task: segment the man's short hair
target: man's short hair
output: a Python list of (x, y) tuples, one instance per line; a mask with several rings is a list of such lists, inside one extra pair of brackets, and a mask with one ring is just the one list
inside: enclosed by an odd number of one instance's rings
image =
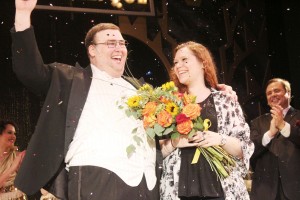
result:
[(274, 79), (270, 79), (267, 83), (266, 89), (271, 83), (278, 82), (280, 82), (285, 89), (285, 91), (289, 93), (290, 95), (291, 93), (291, 88), (290, 84), (287, 80), (280, 78), (272, 78)]
[(91, 28), (87, 33), (85, 39), (85, 46), (87, 50), (89, 46), (95, 42), (94, 39), (95, 35), (99, 32), (105, 30), (111, 29), (114, 30), (119, 30), (120, 32), (120, 28), (116, 25), (111, 23), (100, 23), (96, 25)]

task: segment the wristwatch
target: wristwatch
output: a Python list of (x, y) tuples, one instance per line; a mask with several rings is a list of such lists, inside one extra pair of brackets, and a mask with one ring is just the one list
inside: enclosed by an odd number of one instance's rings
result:
[(226, 144), (227, 140), (227, 136), (223, 134), (221, 134), (221, 138), (222, 136), (220, 146), (224, 146)]

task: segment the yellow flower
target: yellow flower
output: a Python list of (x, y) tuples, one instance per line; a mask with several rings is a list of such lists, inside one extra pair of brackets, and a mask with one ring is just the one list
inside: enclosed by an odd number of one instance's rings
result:
[(133, 96), (129, 98), (128, 97), (127, 105), (131, 108), (135, 108), (139, 106), (139, 103), (142, 98), (141, 96)]
[(171, 82), (168, 82), (162, 85), (161, 87), (163, 91), (171, 91), (175, 90), (175, 85), (173, 81), (169, 81)]
[(166, 109), (173, 117), (177, 115), (179, 112), (179, 107), (173, 102), (169, 102), (168, 104), (167, 102)]
[(153, 87), (152, 86), (148, 84), (144, 84), (143, 86), (139, 88), (139, 91), (152, 91), (153, 89)]

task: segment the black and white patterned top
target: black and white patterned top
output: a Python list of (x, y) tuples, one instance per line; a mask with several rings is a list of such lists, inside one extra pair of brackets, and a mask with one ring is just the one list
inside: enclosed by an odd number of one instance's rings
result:
[[(220, 181), (226, 198), (226, 200), (249, 200), (249, 196), (243, 179), (247, 174), (249, 167), (249, 161), (254, 149), (254, 145), (250, 138), (250, 130), (248, 125), (245, 120), (242, 110), (238, 102), (233, 101), (230, 96), (222, 94), (221, 92), (213, 91), (212, 94), (216, 111), (218, 127), (217, 127), (218, 133), (234, 137), (240, 140), (243, 153), (243, 159), (236, 159), (236, 165), (228, 178)], [(164, 159), (163, 166), (163, 170), (160, 187), (160, 200), (179, 200), (178, 194), (179, 180), (179, 176), (181, 161), (181, 149), (177, 149)]]

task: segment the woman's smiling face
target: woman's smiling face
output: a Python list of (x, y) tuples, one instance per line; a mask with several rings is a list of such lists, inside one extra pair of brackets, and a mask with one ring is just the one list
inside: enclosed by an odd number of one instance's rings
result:
[(14, 144), (16, 140), (16, 131), (14, 126), (10, 124), (7, 124), (5, 128), (0, 135), (0, 145), (4, 147), (5, 147), (5, 149), (13, 148), (14, 146)]
[(178, 78), (179, 82), (185, 85), (188, 85), (192, 83), (196, 80), (201, 77), (204, 77), (203, 64), (203, 63), (199, 61), (192, 51), (187, 47), (183, 47), (176, 52), (174, 59), (174, 67), (175, 73)]

